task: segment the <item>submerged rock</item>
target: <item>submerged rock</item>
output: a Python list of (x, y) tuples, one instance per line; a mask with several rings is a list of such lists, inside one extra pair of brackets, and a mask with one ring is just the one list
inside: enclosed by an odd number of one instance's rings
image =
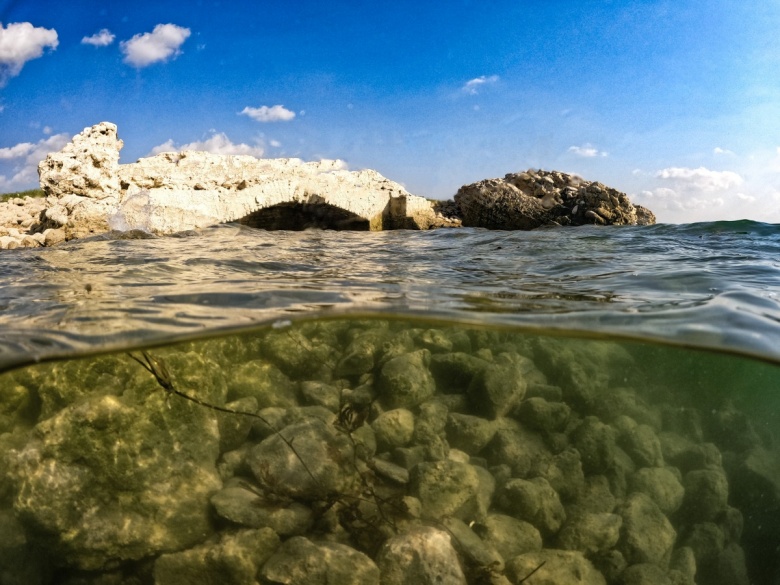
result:
[(263, 566), (260, 574), (264, 583), (270, 583), (310, 585), (328, 585), (332, 584), (347, 585), (379, 585), (380, 572), (375, 563), (367, 556), (346, 545), (329, 542), (314, 542), (302, 536), (297, 536), (289, 539), (282, 544)]
[[(607, 585), (603, 576), (581, 552), (546, 549), (538, 552), (528, 553), (517, 556), (507, 562), (507, 574), (512, 582), (516, 584), (526, 581), (535, 585)], [(533, 573), (533, 577), (528, 578)]]
[(417, 585), (466, 585), (466, 580), (457, 555), (451, 541), (450, 535), (445, 531), (430, 527), (419, 527), (391, 538), (386, 542), (379, 553), (377, 563), (380, 569), (382, 585), (407, 585), (413, 583)]
[(61, 561), (85, 569), (99, 569), (124, 561), (188, 547), (206, 538), (212, 531), (208, 499), (222, 485), (215, 467), (219, 446), (217, 423), (211, 412), (195, 404), (177, 399), (167, 403), (159, 391), (139, 402), (127, 397), (98, 396), (69, 407), (35, 427), (35, 439), (14, 455), (16, 466), (14, 473), (18, 486), (14, 508), (19, 519), (41, 545), (45, 546)]
[(267, 528), (259, 530), (243, 530), (223, 536), (218, 542), (205, 544), (183, 552), (161, 555), (154, 564), (154, 577), (156, 585), (190, 585), (194, 583), (218, 583), (226, 585), (243, 585), (254, 582), (259, 570), (279, 546), (279, 538), (272, 530)]

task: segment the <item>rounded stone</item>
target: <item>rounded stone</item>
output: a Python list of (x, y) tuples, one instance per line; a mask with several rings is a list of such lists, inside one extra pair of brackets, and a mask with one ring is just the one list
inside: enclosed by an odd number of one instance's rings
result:
[(497, 497), (497, 505), (517, 518), (528, 522), (535, 526), (544, 536), (551, 536), (559, 530), (566, 518), (566, 514), (557, 493), (550, 485), (548, 481), (542, 478), (535, 478), (531, 480), (512, 479), (505, 484)]
[(542, 538), (540, 532), (531, 524), (507, 515), (491, 513), (483, 520), (474, 525), (474, 530), (486, 544), (497, 550), (505, 561), (523, 553), (540, 551), (542, 547)]
[(525, 583), (536, 585), (607, 585), (603, 576), (582, 553), (574, 551), (565, 551), (550, 549), (545, 549), (538, 552), (526, 553), (515, 557), (506, 563), (506, 574), (514, 584)]
[(693, 470), (686, 474), (684, 478), (685, 495), (683, 502), (683, 514), (692, 522), (705, 522), (713, 520), (721, 512), (727, 508), (729, 489), (727, 477), (721, 469), (710, 469)]
[(428, 368), (430, 361), (430, 352), (424, 349), (395, 357), (387, 361), (382, 368), (378, 381), (378, 387), (383, 403), (391, 408), (412, 408), (424, 402), (433, 396), (436, 389), (435, 382)]
[(415, 428), (415, 418), (412, 412), (403, 408), (398, 408), (380, 414), (371, 424), (376, 436), (377, 443), (379, 451), (391, 450), (397, 447), (403, 447), (409, 444), (412, 439)]
[(328, 585), (332, 584), (347, 585), (380, 585), (380, 572), (376, 564), (364, 554), (346, 545), (332, 542), (313, 542), (301, 535), (286, 540), (265, 563), (259, 573), (264, 582), (303, 585)]
[(458, 556), (452, 544), (450, 536), (446, 531), (430, 527), (421, 526), (391, 538), (382, 546), (377, 558), (382, 585), (466, 585), (467, 582), (459, 562)]
[(667, 468), (653, 468), (647, 467), (638, 470), (629, 477), (629, 487), (631, 491), (644, 493), (654, 501), (664, 513), (668, 515), (678, 510), (683, 502), (685, 490), (673, 471)]

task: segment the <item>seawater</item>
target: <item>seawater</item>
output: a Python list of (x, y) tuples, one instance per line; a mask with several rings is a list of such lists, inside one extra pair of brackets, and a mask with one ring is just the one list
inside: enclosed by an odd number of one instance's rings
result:
[[(114, 234), (46, 250), (19, 250), (2, 257), (0, 383), (0, 583), (111, 583), (283, 582), (282, 567), (306, 563), (301, 542), (310, 542), (321, 572), (311, 582), (342, 575), (340, 563), (361, 568), (363, 583), (392, 573), (392, 544), (420, 527), (443, 531), (453, 544), (456, 582), (562, 582), (586, 573), (589, 583), (668, 579), (675, 583), (777, 583), (780, 575), (780, 429), (777, 227), (745, 221), (684, 226), (503, 232), (464, 229), (423, 233), (265, 232), (229, 225), (162, 239)], [(403, 432), (391, 432), (396, 417)]]

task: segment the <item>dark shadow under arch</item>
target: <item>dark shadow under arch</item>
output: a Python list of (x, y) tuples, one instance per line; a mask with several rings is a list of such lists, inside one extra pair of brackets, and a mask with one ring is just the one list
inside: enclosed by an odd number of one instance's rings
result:
[(302, 230), (310, 228), (341, 230), (367, 231), (371, 228), (369, 220), (358, 216), (353, 213), (326, 203), (283, 203), (261, 209), (236, 220), (240, 224), (255, 228), (270, 230)]

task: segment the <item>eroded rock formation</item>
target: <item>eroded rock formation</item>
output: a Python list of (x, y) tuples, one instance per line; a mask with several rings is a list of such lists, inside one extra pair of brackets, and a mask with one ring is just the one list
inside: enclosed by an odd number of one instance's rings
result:
[(431, 201), (417, 196), (373, 170), (348, 171), (341, 160), (306, 162), (299, 159), (260, 159), (244, 155), (224, 155), (193, 151), (162, 153), (120, 166), (119, 153), (123, 146), (114, 124), (104, 122), (85, 129), (59, 152), (50, 154), (39, 165), (40, 185), (46, 195), (45, 201), (28, 198), (0, 203), (0, 248), (53, 245), (61, 241), (116, 230), (140, 230), (163, 235), (232, 221), (263, 229), (292, 229), (319, 228), (361, 230), (420, 229), (461, 226), (525, 230), (550, 225), (573, 226), (588, 224), (611, 225), (644, 225), (656, 223), (651, 211), (630, 202), (626, 194), (599, 183), (555, 171), (530, 171), (508, 174), (502, 179), (489, 179), (461, 187), (453, 201)]
[(656, 223), (654, 214), (646, 208), (631, 203), (626, 194), (597, 182), (585, 181), (579, 177), (555, 171), (529, 170), (525, 172), (508, 174), (502, 179), (489, 179), (461, 187), (454, 199), (464, 226), (512, 230), (517, 229), (526, 230), (548, 225), (570, 225), (575, 226), (587, 224), (608, 225), (648, 225)]

